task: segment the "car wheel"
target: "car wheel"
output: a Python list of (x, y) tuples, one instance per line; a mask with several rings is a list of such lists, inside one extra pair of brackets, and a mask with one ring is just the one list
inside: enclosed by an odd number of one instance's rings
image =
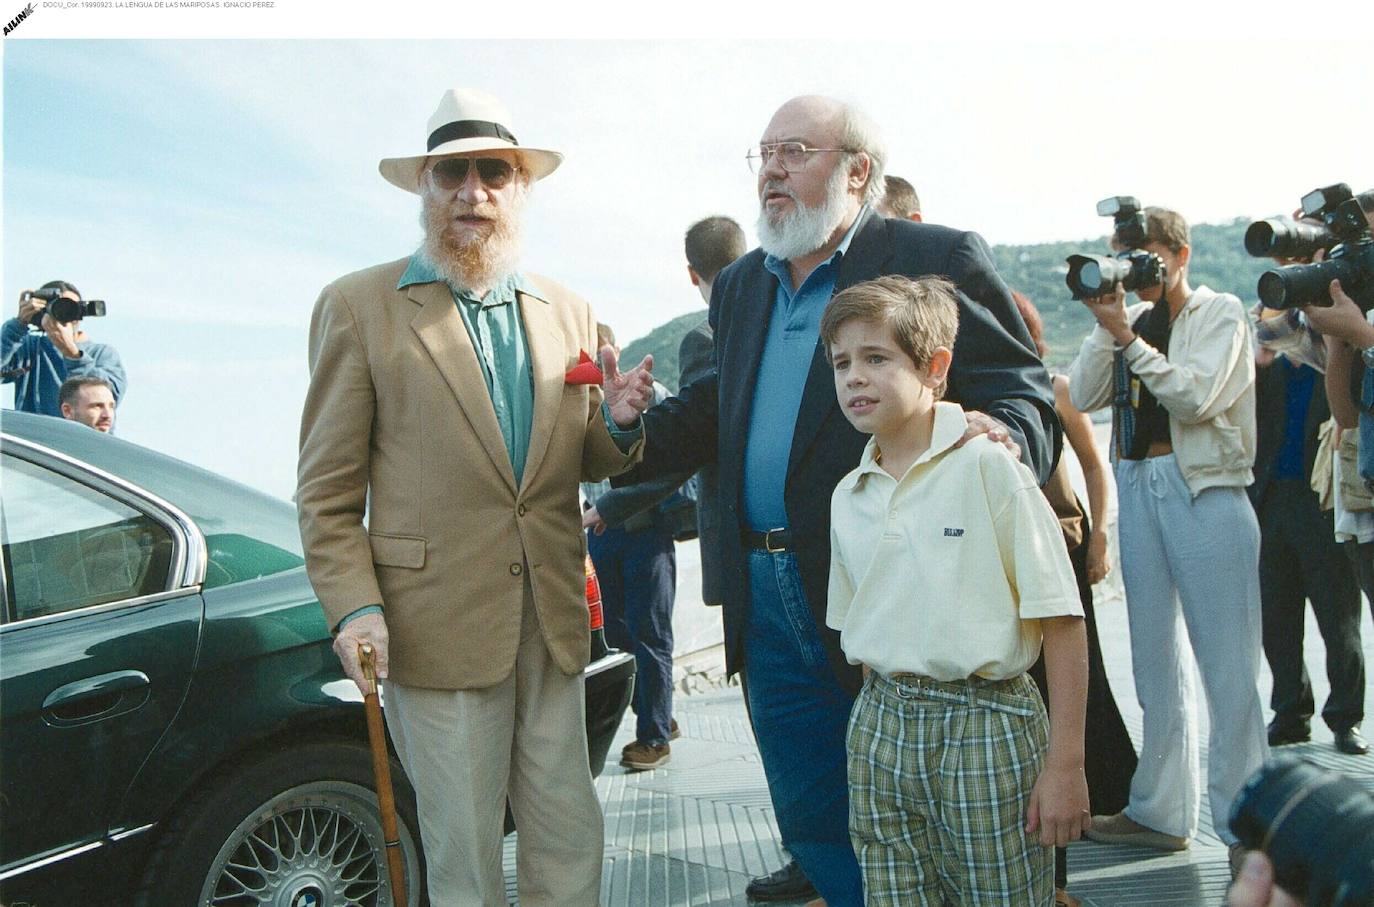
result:
[[(195, 904), (204, 907), (352, 907), (394, 907), (368, 750), (349, 743), (323, 743), (275, 753), (244, 768), (221, 775), (181, 811), (166, 831), (148, 869), (140, 895), (139, 905)], [(427, 905), (414, 793), (394, 759), (392, 766), (409, 907)]]

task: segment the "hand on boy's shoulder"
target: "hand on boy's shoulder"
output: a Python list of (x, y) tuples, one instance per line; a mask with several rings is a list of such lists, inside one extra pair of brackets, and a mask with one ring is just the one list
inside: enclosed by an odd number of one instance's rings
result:
[(963, 436), (954, 445), (956, 449), (963, 446), (975, 437), (984, 436), (1003, 447), (1015, 458), (1019, 460), (1021, 451), (1006, 425), (999, 420), (985, 413), (974, 410), (966, 410), (965, 415), (967, 422), (967, 428)]

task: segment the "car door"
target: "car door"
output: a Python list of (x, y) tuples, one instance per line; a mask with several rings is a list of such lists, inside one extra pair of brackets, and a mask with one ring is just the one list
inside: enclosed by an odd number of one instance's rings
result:
[(7, 437), (0, 463), (0, 541), (3, 554), (4, 616), (0, 631), (0, 876), (7, 895), (23, 889), (23, 875), (101, 846), (104, 837), (138, 831), (108, 828), (113, 809), (185, 699), (204, 617), (200, 586), (205, 564), (203, 538), (185, 515), (112, 475), (88, 468), (56, 452)]

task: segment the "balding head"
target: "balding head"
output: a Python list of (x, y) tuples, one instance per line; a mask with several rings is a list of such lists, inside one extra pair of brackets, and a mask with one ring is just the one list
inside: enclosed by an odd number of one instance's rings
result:
[(761, 137), (759, 153), (753, 156), (757, 166), (760, 211), (757, 227), (761, 248), (769, 255), (792, 262), (794, 267), (812, 268), (811, 256), (828, 256), (854, 222), (864, 202), (875, 202), (883, 196), (882, 149), (870, 122), (856, 108), (835, 99), (818, 96), (806, 96), (790, 99), (775, 113)]
[(765, 132), (762, 142), (802, 141), (812, 147), (841, 149), (848, 153), (844, 164), (852, 169), (861, 165), (860, 156), (867, 160), (868, 172), (858, 193), (861, 203), (875, 204), (883, 197), (885, 186), (883, 176), (887, 152), (877, 127), (862, 109), (851, 103), (823, 95), (802, 95), (788, 100), (776, 111)]

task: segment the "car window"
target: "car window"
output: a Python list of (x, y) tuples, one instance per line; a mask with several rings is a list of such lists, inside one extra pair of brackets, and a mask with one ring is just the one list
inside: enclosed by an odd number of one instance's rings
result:
[(167, 587), (174, 546), (170, 532), (152, 518), (104, 494), (47, 469), (12, 456), (3, 457), (4, 482), (0, 490), (0, 534), (6, 575), (6, 620), (21, 620), (164, 591)]

